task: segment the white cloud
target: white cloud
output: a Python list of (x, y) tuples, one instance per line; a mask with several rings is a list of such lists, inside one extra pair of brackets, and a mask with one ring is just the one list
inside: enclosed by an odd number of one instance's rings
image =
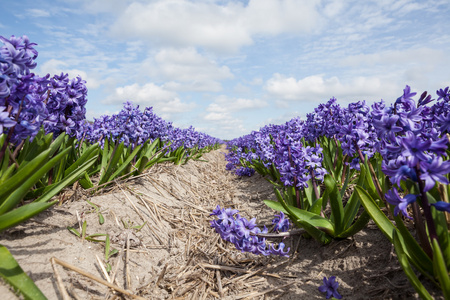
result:
[(213, 113), (221, 114), (225, 113), (238, 111), (242, 110), (255, 109), (266, 107), (268, 105), (267, 102), (259, 99), (242, 99), (244, 98), (231, 99), (223, 95), (218, 97), (215, 101), (208, 106), (206, 110)]
[(40, 9), (27, 9), (26, 11), (28, 16), (33, 17), (49, 17), (50, 15), (50, 13), (48, 11)]
[(209, 130), (211, 135), (219, 137), (223, 139), (229, 139), (237, 137), (246, 133), (248, 133), (248, 131), (243, 124), (243, 120), (238, 118), (234, 118), (229, 112), (211, 112), (203, 116), (203, 120), (204, 120), (211, 124)]
[(228, 113), (224, 112), (219, 112), (221, 113), (215, 112), (211, 112), (204, 116), (204, 120), (211, 121), (220, 121), (227, 120), (231, 119), (231, 117)]
[(302, 101), (324, 101), (333, 96), (342, 100), (363, 100), (370, 96), (375, 97), (378, 99), (384, 94), (388, 92), (393, 93), (400, 91), (395, 84), (377, 77), (365, 77), (361, 76), (352, 78), (342, 83), (338, 77), (334, 76), (326, 78), (322, 75), (313, 75), (298, 80), (293, 77), (287, 77), (277, 73), (266, 82), (266, 90), (274, 97), (279, 100)]
[(422, 48), (399, 50), (390, 50), (367, 54), (361, 54), (349, 56), (343, 59), (340, 63), (344, 66), (353, 67), (363, 67), (367, 66), (371, 67), (375, 66), (398, 65), (403, 66), (411, 64), (431, 65), (434, 66), (439, 64), (449, 56), (444, 51), (422, 47)]
[(43, 76), (46, 74), (50, 74), (50, 76), (57, 75), (63, 73), (67, 73), (69, 76), (69, 78), (75, 78), (80, 75), (82, 79), (86, 81), (86, 85), (88, 89), (97, 89), (100, 85), (100, 81), (95, 78), (91, 76), (85, 71), (73, 68), (67, 63), (63, 61), (55, 59), (51, 59), (39, 65), (40, 74)]
[(103, 115), (110, 115), (118, 113), (118, 111), (114, 112), (110, 111), (111, 110), (107, 110), (101, 111), (102, 112), (96, 110), (92, 110), (88, 109), (86, 112), (86, 119), (93, 122), (94, 118), (98, 118), (102, 116)]
[(108, 97), (102, 102), (106, 104), (121, 104), (128, 100), (133, 102), (135, 104), (154, 107), (156, 111), (166, 113), (166, 117), (171, 113), (180, 113), (190, 111), (195, 107), (195, 103), (186, 103), (181, 101), (176, 93), (168, 90), (153, 83), (149, 83), (142, 86), (138, 84), (134, 84), (116, 88), (113, 94)]
[(200, 54), (193, 47), (179, 49), (169, 48), (160, 50), (155, 56), (155, 69), (151, 72), (158, 74), (162, 78), (171, 82), (170, 86), (175, 90), (216, 91), (220, 91), (222, 88), (219, 80), (231, 79), (234, 77), (230, 70), (227, 66), (218, 66), (216, 62)]
[(83, 11), (86, 11), (90, 13), (118, 13), (122, 11), (127, 8), (126, 7), (127, 1), (121, 0), (84, 0), (83, 3)]
[(308, 32), (316, 29), (319, 22), (320, 17), (316, 9), (319, 0), (282, 0), (278, 1), (266, 0), (250, 0), (247, 6), (239, 2), (232, 1), (222, 4), (210, 1), (160, 0), (145, 4), (137, 2), (130, 4), (112, 27), (111, 31), (114, 36), (124, 38), (142, 38), (151, 42), (167, 46), (200, 46), (220, 52), (236, 52), (240, 47), (252, 44), (254, 35), (266, 34), (274, 35), (286, 32)]
[(264, 82), (262, 78), (256, 77), (258, 78), (253, 78), (251, 82), (250, 81), (250, 85), (262, 85), (263, 83)]
[[(230, 98), (224, 95), (217, 97), (217, 99), (206, 108), (207, 113), (203, 116), (203, 120), (212, 124), (212, 128), (217, 128), (216, 130), (212, 130), (212, 134), (217, 133), (222, 138), (233, 138), (248, 133), (248, 129), (244, 125), (245, 118), (236, 117), (234, 113), (245, 110), (252, 111), (265, 107), (269, 104), (265, 101), (258, 99)], [(249, 111), (249, 118), (253, 114)]]

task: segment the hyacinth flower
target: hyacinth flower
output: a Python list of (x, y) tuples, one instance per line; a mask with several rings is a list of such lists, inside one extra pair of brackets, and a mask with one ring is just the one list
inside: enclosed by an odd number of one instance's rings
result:
[(331, 276), (328, 280), (325, 276), (323, 279), (323, 285), (322, 285), (318, 288), (320, 292), (325, 293), (326, 293), (326, 299), (333, 297), (337, 299), (342, 299), (342, 295), (339, 294), (337, 290), (339, 286), (335, 276)]
[[(435, 235), (435, 231), (426, 192), (430, 191), (437, 183), (448, 184), (448, 179), (444, 176), (450, 172), (450, 162), (442, 158), (445, 154), (447, 147), (448, 140), (445, 136), (441, 138), (435, 135), (435, 140), (431, 139), (432, 135), (428, 134), (433, 129), (425, 127), (425, 121), (421, 112), (423, 106), (416, 108), (415, 102), (412, 97), (417, 93), (412, 93), (408, 85), (404, 90), (404, 94), (396, 100), (394, 108), (383, 112), (382, 116), (374, 125), (381, 134), (385, 133), (385, 128), (394, 126), (399, 127), (389, 135), (384, 134), (380, 144), (380, 149), (384, 159), (383, 164), (383, 171), (390, 176), (390, 181), (400, 187), (402, 181), (409, 180), (416, 183), (421, 196), (422, 204), (428, 224), (428, 229), (431, 236)], [(395, 212), (402, 211), (403, 215), (408, 216), (406, 209), (408, 205), (415, 203), (415, 197), (408, 195), (404, 198), (407, 201), (400, 201), (396, 191), (391, 190), (386, 198), (391, 204), (395, 206)], [(395, 124), (391, 120), (398, 120)]]
[[(266, 233), (269, 231), (265, 226), (262, 230), (256, 226), (256, 219), (247, 220), (246, 218), (240, 216), (237, 209), (221, 208), (218, 204), (217, 206), (210, 215), (218, 218), (210, 221), (211, 226), (220, 236), (224, 240), (233, 243), (237, 249), (243, 252), (248, 252), (259, 255), (275, 255), (287, 257), (289, 252), (290, 248), (284, 250), (285, 244), (281, 242), (278, 245), (278, 249), (272, 244), (268, 245), (264, 237), (259, 237), (258, 234)], [(284, 222), (282, 227), (285, 227)]]
[(289, 219), (288, 220), (283, 212), (279, 212), (281, 213), (279, 215), (275, 215), (275, 217), (272, 221), (272, 223), (274, 226), (273, 230), (276, 232), (286, 232), (288, 231), (290, 226)]
[[(386, 195), (386, 199), (393, 209), (395, 225), (388, 219), (375, 203), (374, 199), (365, 191), (359, 187), (356, 188), (363, 205), (380, 228), (393, 244), (400, 262), (409, 280), (421, 297), (432, 299), (412, 270), (411, 264), (424, 275), (440, 286), (446, 299), (450, 297), (450, 280), (448, 270), (450, 266), (450, 247), (447, 241), (449, 237), (445, 213), (450, 212), (450, 205), (448, 201), (448, 175), (450, 171), (450, 162), (447, 157), (448, 146), (447, 127), (442, 124), (448, 113), (448, 88), (437, 91), (439, 99), (432, 107), (424, 106), (433, 101), (426, 93), (422, 93), (417, 106), (413, 97), (417, 94), (410, 91), (410, 87), (406, 86), (401, 97), (399, 97), (391, 107), (378, 106), (374, 118), (373, 124), (380, 137), (379, 143), (377, 147), (383, 159), (382, 170), (388, 176), (391, 186)], [(414, 222), (420, 243), (411, 235), (404, 224), (400, 214)], [(389, 128), (394, 130), (387, 132)]]

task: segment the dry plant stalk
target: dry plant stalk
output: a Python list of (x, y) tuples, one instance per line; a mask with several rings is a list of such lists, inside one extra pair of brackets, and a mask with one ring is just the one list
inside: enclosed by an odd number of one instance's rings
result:
[(66, 268), (76, 272), (88, 278), (97, 282), (113, 289), (121, 293), (134, 299), (144, 300), (146, 299), (134, 294), (133, 294), (128, 291), (123, 289), (104, 280), (81, 269), (68, 263), (53, 257), (52, 256), (52, 260), (56, 263)]
[(69, 300), (71, 299), (67, 292), (67, 291), (64, 286), (63, 282), (60, 276), (59, 272), (56, 267), (55, 262), (53, 257), (52, 259), (50, 259), (53, 270), (55, 274), (55, 276), (57, 280), (57, 285), (60, 292), (63, 298), (63, 300)]

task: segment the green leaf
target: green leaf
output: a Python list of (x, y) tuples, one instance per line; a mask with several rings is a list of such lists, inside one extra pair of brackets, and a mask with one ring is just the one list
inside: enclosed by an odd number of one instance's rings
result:
[(348, 227), (336, 237), (341, 238), (346, 238), (352, 236), (364, 228), (370, 220), (371, 219), (369, 214), (365, 211), (364, 211), (355, 222), (349, 227)]
[[(344, 208), (344, 227), (347, 228), (353, 223), (354, 219), (357, 214), (361, 204), (358, 194), (353, 191), (353, 192), (346, 204)], [(364, 173), (364, 168), (363, 168), (360, 175), (358, 179), (357, 185), (362, 186), (364, 181), (365, 176)]]
[(33, 202), (45, 202), (49, 200), (54, 196), (58, 194), (63, 188), (72, 184), (85, 173), (87, 169), (91, 167), (95, 162), (97, 158), (93, 157), (88, 161), (86, 162), (77, 169), (70, 174), (65, 178), (59, 182), (53, 185), (51, 189), (47, 191), (40, 197)]
[(87, 173), (86, 171), (84, 174), (79, 180), (80, 185), (85, 189), (89, 189), (94, 187), (94, 186), (90, 178)]
[[(447, 225), (447, 220), (445, 214), (447, 213), (440, 211), (436, 210), (434, 206), (431, 206), (431, 210), (432, 218), (434, 222), (439, 243), (442, 253), (447, 264), (447, 268), (450, 268), (450, 248), (449, 231)], [(439, 195), (437, 187), (435, 187), (427, 194), (428, 198), (430, 204), (435, 203), (440, 199), (440, 195)]]
[(278, 211), (282, 211), (288, 214), (290, 218), (294, 223), (300, 220), (309, 224), (313, 226), (322, 231), (323, 231), (332, 236), (334, 235), (335, 231), (333, 224), (327, 219), (322, 217), (319, 215), (300, 209), (296, 207), (290, 206), (283, 202), (278, 202), (270, 200), (264, 200), (264, 203), (271, 208)]
[(129, 154), (125, 161), (119, 166), (115, 172), (115, 173), (112, 174), (108, 180), (110, 181), (114, 179), (119, 175), (120, 175), (123, 170), (128, 167), (128, 166), (136, 155), (139, 150), (140, 150), (141, 146), (142, 145), (140, 145), (136, 147), (131, 154)]
[[(50, 155), (50, 151), (49, 149), (43, 152), (39, 155), (32, 161), (11, 177), (0, 186), (0, 199), (5, 199), (7, 195), (8, 195), (13, 191), (18, 189), (23, 183), (26, 179), (30, 177), (46, 163)], [(36, 181), (40, 179), (41, 175)]]
[(79, 231), (72, 227), (69, 227), (68, 225), (67, 229), (73, 234), (76, 235), (76, 236), (81, 238), (81, 233), (80, 235)]
[(85, 220), (82, 225), (82, 229), (81, 236), (82, 239), (85, 239), (86, 235), (87, 223), (87, 221)]
[(321, 213), (322, 205), (323, 198), (321, 197), (314, 202), (309, 211), (312, 213), (319, 215)]
[(98, 214), (99, 219), (99, 223), (100, 225), (104, 224), (105, 220), (104, 217), (100, 211)]
[(105, 241), (105, 261), (108, 261), (109, 260), (110, 246), (110, 239), (109, 234), (106, 234)]
[(446, 267), (446, 263), (438, 242), (436, 239), (432, 239), (433, 257), (433, 266), (435, 275), (438, 279), (445, 299), (450, 299), (450, 280), (448, 271)]
[(433, 270), (432, 261), (415, 239), (411, 234), (404, 224), (400, 216), (395, 216), (394, 218), (399, 234), (399, 238), (402, 243), (403, 250), (408, 257), (410, 261), (423, 275), (427, 276), (430, 280), (434, 281), (433, 274)]
[(16, 209), (10, 211), (1, 215), (0, 216), (0, 233), (6, 229), (14, 226), (25, 221), (39, 213), (45, 210), (51, 206), (56, 203), (56, 201), (48, 203), (30, 203), (22, 206)]
[(355, 189), (358, 194), (362, 204), (368, 213), (380, 229), (391, 242), (393, 241), (392, 233), (396, 228), (381, 210), (370, 195), (360, 186), (356, 186)]
[(110, 154), (109, 151), (109, 142), (108, 138), (104, 138), (104, 144), (102, 152), (101, 150), (102, 156), (100, 171), (99, 177), (101, 178), (103, 177), (107, 167), (109, 159)]
[(23, 270), (5, 246), (0, 245), (0, 276), (9, 284), (19, 293), (22, 294), (25, 299), (38, 300), (45, 300), (47, 299), (44, 295), (27, 274)]
[(13, 164), (7, 168), (4, 172), (2, 172), (0, 179), (0, 186), (2, 186), (4, 182), (10, 178), (16, 169), (17, 168), (16, 164)]
[[(86, 162), (77, 169), (76, 169), (70, 174), (65, 175), (65, 178), (45, 187), (38, 188), (30, 191), (26, 194), (25, 199), (33, 199), (47, 195), (46, 200), (39, 200), (39, 202), (45, 201), (58, 194), (61, 190), (67, 186), (71, 185), (80, 178), (87, 175), (85, 171), (91, 167), (95, 162), (97, 158), (93, 157), (87, 162)], [(84, 187), (87, 186), (82, 184), (83, 188), (89, 188), (93, 186)], [(90, 183), (90, 180), (88, 176), (87, 177)]]
[(417, 277), (414, 272), (410, 264), (409, 263), (408, 258), (403, 249), (397, 233), (397, 229), (394, 229), (391, 234), (395, 250), (400, 264), (403, 270), (409, 281), (413, 287), (422, 299), (428, 299), (432, 300), (433, 299)]
[[(4, 201), (0, 206), (0, 215), (5, 213), (14, 208), (23, 198), (27, 193), (32, 186), (45, 174), (59, 161), (65, 156), (67, 155), (70, 148), (63, 151), (55, 156), (28, 177), (19, 178), (21, 185), (13, 191)], [(25, 174), (19, 173), (21, 176), (25, 176)]]
[(98, 184), (99, 185), (110, 181), (111, 176), (113, 172), (117, 169), (119, 161), (124, 151), (124, 142), (122, 142), (115, 146), (115, 147), (111, 155), (111, 157), (107, 165), (106, 170), (100, 180)]
[(371, 176), (367, 161), (366, 159), (365, 164), (360, 164), (361, 171), (364, 170), (365, 179), (365, 183), (364, 186), (369, 194), (373, 199), (379, 199), (379, 197), (376, 190), (375, 185)]
[(327, 191), (328, 189), (330, 205), (332, 213), (332, 219), (334, 222), (334, 226), (335, 234), (338, 235), (344, 230), (344, 211), (342, 201), (336, 182), (332, 177), (327, 175), (324, 180)]
[(311, 207), (313, 203), (316, 199), (315, 194), (313, 187), (312, 180), (309, 180), (307, 183), (308, 187), (304, 188), (304, 191), (308, 202), (310, 207)]
[(87, 161), (93, 157), (97, 157), (98, 156), (99, 148), (99, 144), (97, 143), (90, 146), (86, 149), (84, 150), (82, 154), (71, 166), (66, 169), (64, 173), (64, 177), (69, 176), (67, 175), (71, 173), (82, 165)]
[(299, 219), (298, 221), (301, 225), (307, 232), (309, 234), (316, 240), (322, 244), (324, 244), (322, 245), (328, 244), (332, 241), (332, 237), (330, 235), (323, 231), (310, 224), (309, 222), (305, 221)]

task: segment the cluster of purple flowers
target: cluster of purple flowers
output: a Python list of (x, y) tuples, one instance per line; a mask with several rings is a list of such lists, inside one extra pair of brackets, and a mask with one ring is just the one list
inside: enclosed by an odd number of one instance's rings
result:
[(70, 80), (67, 74), (62, 73), (59, 75), (55, 75), (49, 79), (47, 94), (48, 98), (47, 103), (48, 116), (44, 122), (44, 127), (46, 132), (52, 132), (57, 135), (64, 131), (71, 136), (76, 135), (80, 140), (84, 126), (86, 122), (85, 118), (86, 110), (85, 106), (87, 102), (87, 93), (86, 82), (79, 76)]
[(350, 165), (352, 168), (359, 169), (360, 158), (359, 151), (361, 151), (361, 155), (370, 158), (375, 154), (375, 146), (378, 140), (373, 126), (370, 120), (370, 108), (366, 105), (365, 101), (359, 101), (354, 103), (349, 104), (347, 108), (342, 110), (342, 118), (337, 138), (341, 141), (341, 145), (343, 152), (343, 154), (353, 158), (353, 159)]
[(27, 36), (19, 37), (11, 36), (10, 40), (0, 36), (0, 40), (3, 44), (0, 48), (0, 125), (1, 133), (10, 132), (9, 142), (17, 144), (28, 137), (34, 138), (43, 124), (46, 133), (52, 132), (58, 134), (64, 131), (73, 136), (85, 121), (85, 109), (87, 89), (83, 80), (79, 77), (70, 81), (67, 74), (50, 78), (49, 74), (41, 78), (30, 71), (36, 67), (35, 60), (39, 53), (34, 49), (35, 43), (31, 43)]
[(17, 143), (28, 136), (32, 136), (36, 134), (47, 114), (44, 101), (46, 97), (45, 92), (45, 85), (46, 78), (40, 78), (29, 71), (36, 67), (37, 51), (33, 48), (36, 44), (30, 42), (26, 36), (20, 37), (13, 36), (9, 39), (0, 36), (0, 40), (4, 43), (0, 48), (0, 110), (2, 114), (0, 121), (2, 129), (9, 128), (13, 128), (14, 132), (10, 138), (13, 143)]
[(200, 149), (223, 142), (206, 134), (198, 132), (192, 127), (185, 129), (176, 128), (172, 124), (155, 115), (151, 107), (146, 109), (142, 112), (130, 102), (126, 102), (122, 110), (117, 114), (110, 116), (103, 116), (97, 119), (91, 124), (87, 122), (85, 116), (86, 112), (87, 94), (86, 82), (80, 77), (69, 79), (68, 75), (63, 73), (59, 75), (40, 77), (29, 71), (35, 68), (38, 52), (34, 49), (35, 43), (31, 43), (26, 36), (20, 37), (13, 36), (9, 39), (0, 36), (3, 45), (0, 50), (0, 134), (10, 132), (9, 142), (17, 145), (23, 140), (29, 137), (33, 138), (43, 125), (45, 133), (53, 133), (57, 135), (63, 132), (78, 139), (94, 143), (98, 141), (103, 144), (105, 138), (110, 138), (114, 141), (122, 142), (126, 145), (136, 146), (148, 140), (152, 141), (158, 138), (164, 142), (171, 142), (169, 150), (176, 150), (181, 146)]
[(323, 156), (321, 147), (317, 145), (313, 147), (309, 146), (305, 147), (301, 141), (304, 133), (305, 123), (297, 117), (282, 125), (269, 125), (240, 138), (228, 142), (226, 147), (230, 150), (226, 157), (228, 161), (227, 169), (231, 170), (235, 169), (236, 175), (249, 175), (248, 166), (243, 166), (242, 161), (251, 164), (255, 160), (262, 162), (265, 167), (274, 166), (280, 174), (280, 180), (286, 186), (295, 186), (299, 188), (303, 188), (308, 186), (307, 182), (312, 178), (322, 181), (326, 172), (322, 165)]
[[(386, 200), (395, 206), (395, 216), (400, 212), (408, 218), (407, 209), (408, 205), (416, 201), (418, 195), (410, 194), (400, 198), (397, 190), (400, 186), (401, 181), (411, 180), (416, 183), (423, 180), (424, 184), (421, 192), (425, 193), (433, 188), (437, 183), (449, 184), (446, 176), (450, 171), (450, 161), (444, 159), (448, 145), (448, 139), (445, 134), (446, 128), (441, 123), (448, 113), (446, 108), (448, 101), (448, 88), (438, 91), (439, 101), (432, 107), (424, 106), (434, 100), (430, 95), (422, 94), (417, 104), (413, 98), (417, 94), (411, 92), (410, 87), (406, 85), (403, 95), (396, 100), (390, 107), (386, 107), (383, 102), (373, 104), (373, 123), (376, 133), (380, 138), (377, 149), (383, 158), (382, 171), (390, 177), (391, 183), (397, 185), (386, 194)], [(434, 204), (437, 209), (450, 211), (450, 206), (439, 202)], [(441, 115), (429, 114), (433, 111), (441, 111)]]
[(114, 142), (123, 142), (125, 146), (130, 146), (134, 147), (143, 143), (148, 140), (151, 142), (158, 138), (165, 143), (171, 141), (170, 150), (175, 150), (180, 147), (191, 148), (197, 147), (200, 149), (222, 143), (220, 139), (214, 138), (206, 134), (196, 131), (192, 126), (186, 129), (182, 129), (174, 127), (171, 122), (165, 121), (154, 113), (152, 107), (148, 107), (141, 111), (138, 105), (134, 106), (132, 102), (128, 101), (124, 105), (123, 109), (117, 114), (109, 116), (105, 115), (95, 119), (93, 124), (88, 124), (84, 126), (82, 134), (86, 140), (92, 143), (99, 142), (103, 145), (105, 138), (109, 138)]
[(329, 138), (333, 138), (335, 136), (340, 132), (340, 127), (342, 123), (343, 125), (342, 116), (344, 115), (343, 110), (337, 102), (337, 99), (333, 97), (327, 103), (323, 104), (319, 104), (317, 108), (315, 108), (313, 113), (308, 113), (303, 127), (302, 134), (307, 141), (313, 141), (320, 137), (324, 136)]
[(288, 137), (283, 138), (278, 138), (275, 142), (276, 155), (274, 160), (274, 164), (280, 172), (281, 178), (281, 182), (286, 186), (295, 186), (298, 188), (304, 188), (308, 187), (308, 182), (312, 177), (323, 182), (324, 176), (327, 172), (322, 166), (322, 148), (319, 146), (312, 147), (308, 146), (305, 147), (301, 141), (292, 140)]
[[(222, 210), (219, 205), (213, 210), (211, 215), (217, 217), (217, 219), (210, 221), (211, 227), (213, 227), (223, 240), (233, 243), (237, 249), (243, 252), (249, 252), (254, 254), (271, 255), (276, 255), (288, 257), (289, 248), (284, 252), (285, 243), (279, 242), (278, 249), (272, 244), (267, 244), (266, 239), (256, 235), (260, 233), (267, 233), (268, 229), (264, 226), (263, 230), (256, 226), (256, 219), (247, 220), (247, 219), (239, 215), (238, 210), (229, 208)], [(281, 212), (273, 222), (276, 230), (280, 231), (289, 230), (289, 222)]]
[[(383, 100), (374, 104), (370, 107), (363, 101), (352, 103), (345, 108), (341, 108), (333, 97), (325, 104), (321, 104), (311, 113), (307, 115), (306, 121), (295, 118), (282, 125), (268, 125), (255, 132), (228, 142), (227, 147), (230, 151), (226, 157), (229, 163), (227, 169), (234, 170), (238, 174), (244, 173), (245, 168), (251, 167), (253, 160), (262, 161), (265, 167), (276, 166), (281, 176), (281, 181), (286, 185), (295, 185), (302, 188), (313, 175), (320, 180), (326, 172), (321, 166), (322, 158), (320, 146), (306, 147), (302, 140), (314, 142), (323, 136), (340, 142), (344, 154), (351, 159), (350, 167), (359, 169), (360, 158), (366, 155), (369, 159), (378, 151), (383, 158), (382, 170), (398, 188), (402, 180), (410, 179), (416, 182), (420, 180), (424, 182), (423, 192), (429, 191), (437, 182), (448, 184), (447, 175), (450, 171), (450, 163), (446, 158), (446, 153), (448, 140), (446, 135), (450, 130), (450, 87), (437, 90), (438, 99), (433, 106), (426, 106), (435, 100), (424, 91), (417, 102), (412, 98), (417, 94), (412, 92), (407, 85), (402, 95), (388, 108)], [(407, 205), (417, 200), (415, 195), (409, 195), (403, 198), (399, 197), (397, 191), (391, 190), (386, 196), (388, 201), (396, 206), (396, 213), (402, 210), (405, 214)], [(438, 209), (450, 211), (450, 206), (439, 202), (433, 205)]]

